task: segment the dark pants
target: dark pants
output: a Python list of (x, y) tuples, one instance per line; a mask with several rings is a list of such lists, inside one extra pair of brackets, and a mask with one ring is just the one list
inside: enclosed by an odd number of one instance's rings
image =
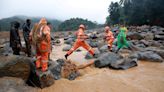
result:
[(26, 48), (26, 50), (28, 57), (31, 57), (31, 45), (29, 40), (25, 40)]
[(12, 47), (13, 53), (15, 55), (20, 55), (20, 48), (14, 47)]

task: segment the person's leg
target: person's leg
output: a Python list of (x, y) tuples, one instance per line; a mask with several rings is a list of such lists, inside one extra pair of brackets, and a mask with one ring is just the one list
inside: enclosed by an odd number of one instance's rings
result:
[(13, 50), (13, 54), (16, 55), (20, 55), (20, 49), (19, 48), (13, 47), (12, 50)]
[(108, 47), (109, 51), (112, 51), (113, 40), (112, 39), (108, 41)]
[(93, 56), (95, 55), (95, 53), (93, 49), (88, 43), (84, 42), (83, 42), (81, 46), (85, 49)]
[(81, 43), (79, 42), (75, 42), (73, 46), (67, 53), (65, 56), (66, 60), (68, 56), (74, 52), (72, 51), (74, 51), (78, 48), (79, 48)]
[(48, 70), (48, 56), (49, 52), (44, 52), (46, 53), (41, 53), (41, 60), (42, 72), (44, 72)]
[(123, 46), (118, 46), (116, 52), (114, 53), (118, 53), (119, 51), (122, 47)]
[(27, 42), (26, 40), (26, 44), (27, 52), (28, 57), (31, 57), (31, 47), (29, 39)]
[(40, 68), (41, 66), (41, 54), (42, 53), (38, 52), (36, 54), (36, 59), (37, 59), (35, 63), (36, 67), (36, 68)]

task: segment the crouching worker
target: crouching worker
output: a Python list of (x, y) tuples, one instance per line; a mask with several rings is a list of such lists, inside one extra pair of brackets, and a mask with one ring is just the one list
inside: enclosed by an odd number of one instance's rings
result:
[(50, 36), (50, 29), (47, 25), (47, 22), (45, 18), (42, 18), (39, 23), (40, 24), (36, 24), (33, 29), (31, 34), (30, 34), (32, 37), (32, 42), (34, 43), (31, 43), (35, 46), (36, 52), (36, 59), (37, 57), (36, 63), (35, 61), (36, 67), (37, 69), (41, 68), (42, 72), (46, 72), (48, 68), (48, 56), (50, 52), (50, 39), (51, 41)]
[(114, 39), (113, 33), (112, 32), (109, 26), (106, 26), (105, 29), (105, 38), (104, 38), (108, 44), (108, 47), (109, 51), (112, 51), (112, 46)]
[(66, 60), (68, 56), (73, 53), (73, 50), (74, 52), (77, 48), (82, 47), (88, 51), (92, 56), (96, 56), (95, 55), (93, 48), (90, 46), (89, 45), (89, 44), (84, 41), (89, 37), (84, 33), (85, 31), (85, 27), (82, 23), (79, 27), (79, 28), (76, 34), (77, 35), (77, 39), (73, 46), (67, 53), (65, 56)]

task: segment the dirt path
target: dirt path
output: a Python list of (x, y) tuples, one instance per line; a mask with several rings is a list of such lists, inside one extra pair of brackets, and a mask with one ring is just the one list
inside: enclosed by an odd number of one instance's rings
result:
[[(89, 67), (80, 71), (82, 75), (82, 76), (76, 79), (77, 80), (70, 81), (66, 79), (62, 79), (55, 81), (55, 84), (50, 87), (43, 89), (38, 89), (38, 92), (163, 92), (164, 90), (164, 63), (159, 63), (149, 62), (141, 61), (143, 62), (139, 62), (139, 66), (126, 70), (114, 70), (107, 68), (100, 69), (92, 67)], [(75, 52), (68, 58), (71, 59), (73, 61), (80, 63), (90, 62), (84, 59), (86, 52), (87, 51), (83, 50), (80, 52)], [(62, 49), (65, 46), (63, 45), (61, 46), (55, 46), (52, 53), (52, 59), (61, 58), (65, 58), (63, 57), (66, 52), (63, 52)]]

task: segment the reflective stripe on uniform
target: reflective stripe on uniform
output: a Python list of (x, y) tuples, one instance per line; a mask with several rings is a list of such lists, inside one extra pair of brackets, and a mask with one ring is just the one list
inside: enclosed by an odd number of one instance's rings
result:
[(87, 50), (91, 51), (93, 49), (91, 47)]
[(41, 60), (41, 62), (45, 63), (49, 61), (47, 60)]

